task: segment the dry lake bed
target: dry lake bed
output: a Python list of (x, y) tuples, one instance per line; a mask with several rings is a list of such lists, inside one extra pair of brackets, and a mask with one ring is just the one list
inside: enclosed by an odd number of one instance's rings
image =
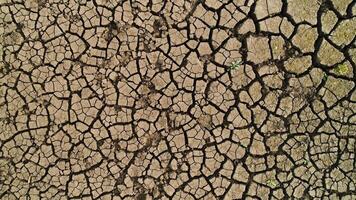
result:
[(351, 0), (43, 0), (0, 0), (0, 199), (9, 200), (124, 199), (143, 200), (158, 199), (191, 200), (195, 199), (218, 200), (223, 199), (264, 200), (271, 199), (356, 200), (356, 94), (355, 90), (356, 74), (356, 2)]

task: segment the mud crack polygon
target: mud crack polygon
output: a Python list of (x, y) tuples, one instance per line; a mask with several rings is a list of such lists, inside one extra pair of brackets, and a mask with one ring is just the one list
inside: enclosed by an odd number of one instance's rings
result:
[(356, 160), (355, 156), (356, 122), (355, 62), (356, 2), (351, 0), (95, 0), (1, 0), (0, 8), (0, 199), (186, 199), (356, 199)]

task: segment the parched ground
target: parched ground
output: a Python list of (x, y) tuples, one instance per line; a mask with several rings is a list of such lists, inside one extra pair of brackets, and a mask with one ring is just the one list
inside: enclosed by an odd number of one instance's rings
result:
[(0, 0), (0, 200), (66, 199), (208, 199), (333, 199), (356, 200), (356, 94), (355, 90), (356, 76), (355, 20), (356, 2), (351, 0), (92, 0)]

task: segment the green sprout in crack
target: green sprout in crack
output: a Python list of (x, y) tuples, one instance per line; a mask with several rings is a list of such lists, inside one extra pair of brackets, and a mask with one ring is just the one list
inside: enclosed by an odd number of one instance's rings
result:
[(233, 61), (230, 66), (229, 69), (230, 70), (234, 70), (238, 68), (240, 66), (242, 66), (240, 65), (244, 62), (240, 59), (239, 60)]
[(326, 81), (328, 77), (328, 76), (325, 72), (322, 79), (324, 81)]
[(266, 183), (269, 187), (273, 187), (273, 188), (278, 186), (278, 182), (276, 180), (272, 179), (268, 179), (266, 182)]
[(349, 69), (347, 65), (345, 64), (340, 64), (332, 70), (334, 71), (334, 72), (339, 75), (346, 75), (349, 71)]

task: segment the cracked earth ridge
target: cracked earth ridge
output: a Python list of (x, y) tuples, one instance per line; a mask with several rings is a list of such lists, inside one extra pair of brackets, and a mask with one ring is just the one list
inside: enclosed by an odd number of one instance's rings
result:
[(90, 0), (5, 0), (0, 3), (1, 35), (0, 102), (0, 199), (213, 199), (356, 199), (355, 150), (356, 114), (355, 71), (355, 0), (244, 0), (187, 0), (181, 1), (139, 0)]

